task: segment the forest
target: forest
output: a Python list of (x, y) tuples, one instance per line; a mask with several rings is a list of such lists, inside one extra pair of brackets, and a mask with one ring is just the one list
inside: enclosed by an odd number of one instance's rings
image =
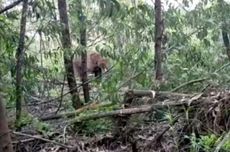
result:
[(230, 152), (230, 25), (230, 0), (0, 0), (0, 152), (213, 152)]

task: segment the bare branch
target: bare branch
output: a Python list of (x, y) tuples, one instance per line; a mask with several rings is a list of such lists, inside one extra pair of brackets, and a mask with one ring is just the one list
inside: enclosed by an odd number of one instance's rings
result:
[(45, 138), (40, 137), (36, 135), (31, 135), (19, 132), (13, 132), (15, 135), (24, 136), (31, 138), (40, 140), (51, 143), (57, 145), (58, 145), (64, 148), (69, 149), (74, 149), (74, 147), (65, 145), (61, 143), (59, 143), (55, 141), (50, 140)]
[(20, 2), (24, 1), (22, 0), (18, 0), (16, 1), (11, 4), (0, 10), (0, 14), (5, 13), (3, 12), (7, 11), (12, 8), (18, 5), (19, 3), (20, 5)]

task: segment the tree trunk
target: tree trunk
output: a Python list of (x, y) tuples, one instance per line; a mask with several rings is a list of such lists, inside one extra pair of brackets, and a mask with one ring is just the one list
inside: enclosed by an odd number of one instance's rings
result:
[(65, 50), (64, 51), (64, 62), (66, 73), (68, 83), (71, 95), (72, 95), (72, 104), (75, 109), (77, 109), (81, 107), (81, 105), (80, 98), (78, 93), (76, 81), (75, 82), (73, 67), (71, 53), (70, 55), (71, 44), (70, 33), (68, 21), (67, 8), (66, 0), (58, 0), (58, 8), (60, 17), (60, 21), (63, 25), (63, 27), (61, 33), (61, 40), (62, 46)]
[[(84, 95), (85, 103), (89, 102), (90, 98), (89, 90), (89, 86), (87, 82), (88, 81), (87, 74), (87, 52), (85, 51), (83, 51), (81, 55), (81, 59), (82, 63), (81, 62), (82, 68), (82, 81), (81, 79), (82, 83), (83, 91)], [(86, 46), (86, 30), (84, 27), (84, 30), (83, 28), (81, 32), (80, 30), (80, 36), (81, 34), (80, 39), (81, 45)]]
[(0, 152), (13, 152), (13, 148), (11, 139), (10, 135), (10, 131), (8, 127), (7, 119), (5, 113), (5, 108), (4, 106), (2, 97), (0, 95)]
[[(228, 32), (229, 32), (227, 24), (224, 16), (225, 14), (222, 13), (221, 16), (222, 20), (223, 18), (222, 25), (222, 30), (221, 28), (222, 32), (222, 38), (226, 49), (226, 53), (228, 57), (228, 58), (230, 62), (230, 45)], [(218, 0), (218, 4), (220, 10), (221, 9), (225, 6), (223, 5), (226, 5), (225, 1), (221, 0)]]
[[(15, 83), (16, 89), (16, 126), (18, 126), (20, 120), (22, 108), (23, 94), (22, 79), (23, 81), (23, 73), (22, 69), (24, 64), (24, 56), (25, 52), (24, 47), (25, 40), (26, 22), (27, 12), (28, 4), (28, 0), (24, 0), (23, 3), (22, 13), (20, 27), (20, 34), (18, 47), (16, 53), (16, 85)], [(20, 129), (19, 127), (18, 129)]]
[[(84, 95), (85, 103), (89, 102), (90, 98), (89, 90), (89, 86), (87, 82), (88, 81), (87, 74), (87, 51), (85, 50), (83, 50), (81, 54), (81, 64), (82, 70), (81, 68), (82, 76), (82, 80), (81, 78), (83, 90)], [(81, 24), (80, 29), (80, 43), (85, 49), (86, 45), (86, 31), (85, 16), (84, 16), (82, 11), (81, 0), (80, 1), (80, 7), (78, 12), (79, 18)]]
[(163, 78), (162, 65), (162, 55), (161, 48), (162, 40), (163, 30), (161, 14), (161, 0), (155, 0), (155, 68), (156, 72), (155, 75), (155, 79), (161, 82)]
[(222, 36), (224, 44), (226, 48), (226, 53), (228, 57), (229, 61), (230, 59), (230, 44), (228, 35), (227, 31), (223, 28), (222, 29)]

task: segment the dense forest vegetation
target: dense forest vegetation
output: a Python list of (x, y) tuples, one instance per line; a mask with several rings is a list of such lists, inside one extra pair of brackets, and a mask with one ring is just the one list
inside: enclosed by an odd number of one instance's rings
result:
[(230, 39), (230, 0), (103, 0), (0, 0), (0, 152), (57, 152), (62, 151), (85, 152), (89, 151), (134, 152), (150, 152), (154, 151), (173, 152), (201, 152), (205, 151), (230, 152)]

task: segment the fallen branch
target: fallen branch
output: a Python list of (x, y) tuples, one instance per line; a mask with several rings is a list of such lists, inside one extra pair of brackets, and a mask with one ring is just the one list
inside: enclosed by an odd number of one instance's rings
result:
[[(46, 121), (50, 120), (63, 118), (66, 117), (68, 118), (76, 116), (85, 111), (89, 109), (96, 109), (100, 107), (104, 107), (112, 105), (114, 103), (108, 102), (110, 103), (105, 103), (99, 104), (96, 102), (94, 102), (92, 103), (74, 111), (58, 114), (54, 114), (46, 116), (40, 118), (41, 121)], [(145, 96), (149, 96), (147, 97), (153, 98), (155, 92), (151, 90), (130, 90), (125, 93), (127, 93), (131, 96), (140, 97)], [(156, 96), (174, 96), (187, 97), (191, 97), (194, 95), (190, 94), (175, 93), (171, 92), (158, 92), (157, 91)]]
[(105, 103), (99, 104), (96, 102), (92, 102), (91, 104), (87, 105), (76, 110), (71, 112), (69, 112), (58, 114), (54, 113), (54, 114), (49, 116), (45, 116), (39, 119), (39, 120), (44, 121), (50, 120), (63, 118), (66, 117), (71, 117), (76, 116), (81, 113), (87, 110), (92, 109), (90, 110), (96, 109), (100, 107), (104, 107), (112, 105), (114, 103), (109, 102), (111, 103)]
[(210, 79), (207, 77), (205, 78), (204, 78), (193, 80), (186, 82), (171, 90), (171, 92), (173, 92), (177, 91), (185, 86), (189, 85), (200, 82)]
[(74, 147), (65, 145), (61, 143), (54, 141), (48, 139), (33, 135), (31, 135), (19, 132), (13, 132), (15, 135), (24, 136), (31, 138), (37, 139), (40, 140), (51, 143), (57, 145), (58, 145), (62, 147), (70, 150), (74, 149)]
[(151, 90), (129, 90), (125, 93), (129, 96), (141, 97), (146, 96), (147, 96), (151, 98), (154, 98), (156, 93), (155, 91)]
[(73, 123), (85, 121), (93, 119), (97, 119), (106, 117), (117, 116), (128, 115), (142, 113), (153, 111), (154, 109), (163, 108), (173, 107), (184, 106), (193, 106), (200, 104), (200, 103), (205, 104), (212, 104), (216, 101), (212, 101), (200, 100), (199, 101), (190, 103), (191, 102), (185, 101), (180, 101), (182, 102), (176, 101), (169, 102), (163, 103), (158, 103), (151, 105), (146, 105), (136, 108), (138, 107), (133, 108), (129, 108), (117, 110), (112, 111), (108, 112), (102, 112), (92, 113), (88, 115), (82, 116), (77, 117), (69, 121), (69, 124), (73, 124)]
[(152, 107), (150, 106), (144, 106), (137, 108), (133, 108), (117, 110), (108, 112), (104, 112), (94, 113), (88, 115), (76, 117), (76, 118), (68, 122), (71, 124), (75, 123), (76, 122), (80, 122), (93, 119), (97, 119), (105, 117), (120, 115), (127, 115), (141, 113), (147, 112), (151, 111)]
[(26, 139), (17, 141), (13, 141), (12, 144), (16, 145), (21, 143), (25, 143), (24, 144), (29, 142), (33, 142), (37, 139), (33, 138), (30, 138)]

